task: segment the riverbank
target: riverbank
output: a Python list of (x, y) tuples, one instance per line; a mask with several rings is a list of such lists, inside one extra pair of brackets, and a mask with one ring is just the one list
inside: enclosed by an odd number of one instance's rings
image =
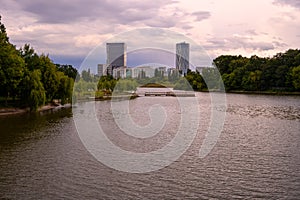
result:
[[(227, 91), (224, 93), (231, 94), (239, 94), (256, 95), (272, 95), (293, 96), (300, 96), (300, 92), (294, 92), (278, 91), (251, 91), (235, 90), (230, 90), (232, 91)], [(223, 91), (217, 90), (203, 90), (199, 91), (194, 91), (197, 92), (205, 92), (203, 93), (212, 92), (219, 92), (223, 93)]]
[[(29, 113), (30, 111), (30, 109), (28, 108), (0, 108), (0, 116), (14, 115), (19, 114)], [(71, 107), (71, 104), (67, 104), (63, 105), (59, 104), (48, 104), (41, 107), (36, 111), (38, 112), (42, 112), (54, 109), (60, 108)]]
[(264, 95), (300, 95), (300, 92), (293, 92), (277, 91), (236, 91), (232, 90), (234, 91), (226, 91), (226, 93), (242, 94), (247, 94), (252, 95), (250, 94), (257, 95), (261, 95), (259, 94)]

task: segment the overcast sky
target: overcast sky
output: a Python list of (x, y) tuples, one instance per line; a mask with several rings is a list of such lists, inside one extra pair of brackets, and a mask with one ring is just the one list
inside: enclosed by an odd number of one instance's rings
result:
[[(131, 31), (137, 28), (160, 28), (159, 30), (173, 31), (182, 34), (204, 48), (212, 58), (222, 54), (233, 54), (247, 56), (255, 55), (264, 56), (270, 56), (287, 49), (300, 47), (300, 0), (294, 0), (205, 0), (145, 0), (141, 1), (135, 0), (54, 0), (49, 1), (43, 0), (0, 0), (0, 13), (9, 35), (10, 41), (19, 47), (27, 43), (31, 44), (37, 52), (49, 54), (52, 60), (56, 63), (73, 65), (79, 67), (90, 51), (112, 38), (116, 38), (118, 34)], [(149, 44), (145, 40), (155, 41), (156, 37), (160, 40), (168, 40), (168, 34), (162, 35), (158, 32), (149, 37), (137, 37), (134, 46), (144, 48)], [(162, 49), (168, 48), (161, 45)]]

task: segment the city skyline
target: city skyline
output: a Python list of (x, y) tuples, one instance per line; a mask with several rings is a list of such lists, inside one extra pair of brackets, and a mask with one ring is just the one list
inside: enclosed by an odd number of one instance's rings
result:
[[(106, 43), (106, 63), (97, 64), (97, 70), (96, 74), (99, 76), (107, 75), (111, 75), (115, 78), (124, 78), (128, 77), (126, 68), (130, 69), (130, 77), (137, 77), (139, 73), (135, 74), (132, 69), (137, 67), (139, 72), (139, 68), (143, 68), (147, 71), (148, 77), (154, 77), (154, 69), (158, 69), (160, 71), (164, 71), (165, 75), (167, 74), (167, 68), (173, 68), (177, 70), (183, 75), (186, 75), (189, 69), (190, 44), (185, 42), (176, 43), (175, 62), (174, 66), (167, 65), (163, 65), (159, 63), (144, 63), (143, 65), (132, 67), (126, 65), (127, 53), (126, 48), (127, 50), (127, 44), (124, 42), (114, 42)], [(196, 67), (195, 70), (196, 72)]]
[[(2, 0), (0, 10), (3, 22), (6, 26), (11, 42), (20, 47), (29, 42), (39, 54), (43, 53), (48, 54), (55, 63), (72, 64), (78, 68), (90, 51), (98, 45), (121, 33), (142, 27), (151, 28), (163, 28), (184, 34), (192, 39), (204, 48), (213, 59), (221, 54), (241, 55), (249, 57), (254, 54), (260, 56), (272, 56), (279, 52), (283, 52), (290, 48), (299, 48), (300, 44), (299, 36), (300, 6), (299, 1), (293, 0), (238, 1), (234, 0), (216, 1), (183, 1), (161, 0), (157, 2), (147, 1), (140, 2), (135, 0), (121, 1), (117, 4), (107, 1), (70, 2), (66, 1), (16, 1)], [(150, 41), (146, 38), (140, 39), (134, 44), (135, 46), (146, 45), (161, 38), (157, 37)], [(160, 46), (162, 49), (166, 44), (162, 40)]]

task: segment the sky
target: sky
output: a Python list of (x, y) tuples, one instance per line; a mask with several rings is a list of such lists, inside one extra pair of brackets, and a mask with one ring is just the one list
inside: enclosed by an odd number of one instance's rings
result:
[[(212, 59), (220, 55), (240, 55), (247, 56), (256, 55), (265, 57), (274, 55), (287, 49), (300, 47), (300, 0), (292, 0), (198, 0), (120, 0), (116, 1), (108, 0), (53, 0), (49, 1), (41, 0), (0, 0), (0, 14), (5, 25), (11, 42), (19, 48), (28, 42), (38, 53), (48, 54), (54, 63), (71, 64), (78, 68), (84, 64), (90, 64), (86, 61), (90, 54), (99, 55), (99, 60), (90, 63), (92, 66), (97, 62), (105, 62), (105, 42), (110, 41), (126, 42), (128, 48), (127, 52), (139, 58), (146, 56), (148, 51), (143, 49), (152, 48), (170, 51), (174, 51), (176, 42), (191, 41), (191, 48), (198, 49), (202, 48), (201, 52), (205, 52)], [(136, 61), (129, 56), (127, 65), (138, 65)], [(200, 59), (195, 59), (194, 64), (198, 66), (203, 65)], [(136, 30), (151, 30), (145, 38), (145, 32)], [(154, 41), (159, 41), (153, 46)]]

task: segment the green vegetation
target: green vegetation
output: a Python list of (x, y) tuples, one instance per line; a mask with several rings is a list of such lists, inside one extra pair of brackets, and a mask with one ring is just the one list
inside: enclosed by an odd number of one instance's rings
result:
[(0, 18), (0, 101), (1, 106), (28, 107), (33, 111), (37, 110), (38, 108), (46, 103), (51, 102), (55, 99), (60, 100), (62, 104), (70, 102), (71, 100), (74, 81), (78, 71), (69, 65), (55, 65), (45, 54), (38, 55), (29, 44), (25, 44), (23, 48), (17, 50), (15, 46), (9, 42), (5, 27), (1, 22), (1, 15)]
[(116, 82), (113, 92), (114, 90), (114, 93), (120, 93), (136, 91), (136, 90), (138, 86), (138, 82), (137, 84), (136, 80), (132, 79), (121, 79)]
[[(186, 78), (194, 90), (198, 91), (217, 90), (224, 90), (224, 87), (226, 91), (265, 92), (280, 92), (284, 93), (289, 92), (300, 92), (300, 50), (296, 49), (297, 50), (290, 49), (284, 53), (280, 53), (270, 58), (262, 58), (257, 56), (253, 56), (249, 58), (238, 56), (224, 55), (217, 57), (214, 61), (216, 68), (207, 68), (203, 70), (201, 75), (197, 72), (189, 71), (185, 78)], [(224, 84), (223, 87), (222, 80)]]
[(220, 56), (214, 60), (214, 61), (222, 76), (226, 90), (227, 91), (235, 90), (252, 91), (286, 91), (288, 92), (299, 91), (299, 87), (300, 77), (299, 73), (300, 71), (300, 50), (296, 50), (290, 49), (284, 53), (280, 53), (270, 58), (261, 58), (257, 56), (253, 56), (249, 58), (244, 57), (240, 56)]

